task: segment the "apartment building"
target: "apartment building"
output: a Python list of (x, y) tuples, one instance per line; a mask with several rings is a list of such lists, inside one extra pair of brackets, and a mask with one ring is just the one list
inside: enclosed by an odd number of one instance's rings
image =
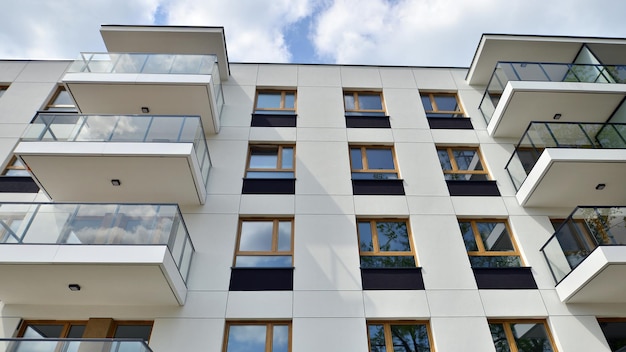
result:
[(469, 68), (230, 63), (222, 27), (101, 26), (107, 53), (80, 53), (78, 60), (54, 61), (0, 60), (0, 344), (7, 351), (205, 351), (209, 352), (418, 351), (625, 351), (626, 342), (626, 139), (626, 39), (483, 34)]

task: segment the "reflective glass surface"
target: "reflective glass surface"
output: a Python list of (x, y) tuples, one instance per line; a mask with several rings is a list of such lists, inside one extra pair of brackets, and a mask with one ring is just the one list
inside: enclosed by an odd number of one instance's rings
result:
[(228, 335), (227, 352), (265, 352), (267, 329), (266, 325), (230, 325)]
[(241, 236), (239, 246), (239, 250), (244, 251), (268, 251), (272, 250), (273, 221), (244, 221), (242, 223)]
[(379, 149), (369, 148), (365, 150), (369, 169), (395, 169), (394, 163), (393, 156), (391, 149)]
[(363, 165), (362, 158), (361, 149), (359, 148), (352, 148), (350, 149), (350, 153), (351, 163), (352, 169), (363, 169)]
[(434, 98), (437, 105), (438, 111), (460, 111), (457, 101), (455, 96), (447, 95), (434, 95)]
[(344, 100), (346, 112), (348, 110), (355, 110), (356, 106), (355, 107), (354, 95), (351, 93), (347, 93), (349, 94), (344, 94)]
[(371, 225), (369, 221), (365, 222), (358, 222), (357, 226), (358, 226), (359, 243), (361, 251), (373, 251), (374, 248), (371, 229)]
[(513, 333), (517, 347), (520, 352), (532, 352), (537, 351), (546, 352), (553, 351), (552, 347), (543, 324), (539, 323), (511, 323), (511, 329)]
[(285, 104), (284, 108), (289, 109), (294, 109), (295, 107), (295, 94), (292, 92), (286, 92), (285, 95)]
[(292, 257), (287, 255), (281, 256), (250, 256), (238, 255), (235, 261), (235, 266), (238, 267), (292, 267)]
[(376, 222), (376, 226), (379, 245), (381, 251), (409, 251), (411, 250), (408, 236), (407, 227), (405, 222)]
[(360, 264), (361, 268), (415, 268), (416, 266), (415, 259), (412, 255), (408, 256), (377, 255), (375, 256), (361, 256), (360, 260)]
[(442, 170), (452, 170), (452, 166), (447, 150), (437, 150), (438, 157), (442, 168)]
[(376, 94), (358, 93), (359, 104), (360, 110), (382, 110), (382, 103), (380, 94)]
[(283, 147), (282, 150), (282, 163), (281, 168), (284, 169), (292, 169), (293, 167), (293, 148), (287, 147)]
[(288, 352), (289, 346), (289, 326), (285, 325), (273, 325), (272, 348), (272, 352)]
[(289, 221), (279, 221), (278, 234), (278, 238), (277, 251), (291, 251), (291, 237), (292, 223)]
[(257, 108), (262, 109), (273, 109), (271, 108), (279, 109), (281, 106), (281, 92), (259, 92), (257, 96)]
[(483, 170), (483, 168), (479, 158), (478, 153), (474, 150), (467, 150), (453, 149), (453, 156), (456, 161), (459, 170)]
[(249, 166), (254, 169), (259, 168), (273, 169), (277, 168), (278, 158), (278, 148), (251, 148), (250, 162)]

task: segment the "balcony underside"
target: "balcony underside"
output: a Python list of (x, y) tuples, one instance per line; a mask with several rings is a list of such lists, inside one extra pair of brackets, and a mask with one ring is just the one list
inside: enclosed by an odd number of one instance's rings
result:
[[(13, 244), (0, 246), (0, 299), (7, 304), (85, 305), (183, 305), (186, 295), (186, 287), (165, 245), (29, 245)], [(68, 284), (79, 284), (81, 291), (69, 291)]]
[[(14, 152), (24, 160), (42, 190), (53, 200), (59, 202), (107, 202), (116, 203), (137, 202), (195, 204), (204, 204), (206, 192), (192, 143), (127, 143), (105, 142), (35, 142), (21, 141)], [(121, 186), (112, 186), (112, 179), (120, 180)]]
[(215, 96), (210, 75), (198, 75), (105, 73), (67, 73), (64, 77), (63, 81), (74, 99), (79, 111), (84, 114), (110, 114), (115, 115), (142, 114), (142, 107), (148, 107), (150, 115), (184, 115), (201, 117), (205, 133), (213, 134), (219, 131), (219, 123), (218, 114), (215, 110)]
[(560, 122), (574, 122), (605, 123), (619, 105), (626, 95), (626, 85), (620, 84), (588, 83), (511, 81), (506, 86), (488, 126), (488, 133), (495, 137), (508, 137), (517, 138), (521, 137), (531, 121), (553, 121), (554, 114), (561, 114)]
[(626, 275), (626, 246), (600, 246), (592, 253), (565, 278), (556, 287), (557, 292), (561, 300), (568, 303), (626, 303), (626, 280), (623, 279)]
[[(582, 204), (587, 205), (626, 204), (626, 187), (624, 187), (624, 175), (626, 175), (626, 150), (620, 149), (587, 149), (549, 148), (544, 150), (539, 159), (521, 186), (516, 195), (519, 204), (526, 207), (566, 207), (573, 208)], [(596, 190), (597, 184), (605, 184), (606, 188), (602, 190)]]

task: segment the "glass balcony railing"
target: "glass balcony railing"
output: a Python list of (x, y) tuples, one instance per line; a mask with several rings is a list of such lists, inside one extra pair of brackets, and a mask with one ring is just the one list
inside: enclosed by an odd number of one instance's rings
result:
[(519, 189), (539, 158), (545, 148), (575, 148), (598, 149), (626, 149), (626, 124), (610, 123), (603, 124), (595, 123), (542, 122), (533, 122), (529, 125), (511, 157), (505, 167), (516, 189)]
[(46, 338), (35, 339), (27, 338), (2, 338), (0, 341), (0, 351), (9, 352), (76, 352), (87, 351), (110, 352), (152, 352), (152, 350), (144, 341), (129, 339), (68, 339)]
[(626, 65), (604, 65), (582, 64), (550, 63), (516, 62), (498, 62), (479, 106), (479, 109), (488, 125), (506, 85), (510, 81), (533, 81), (566, 82), (605, 83), (626, 83)]
[(194, 251), (193, 245), (178, 206), (174, 204), (81, 204), (59, 203), (0, 203), (0, 244), (50, 244), (73, 245), (166, 245), (183, 279), (186, 280)]
[(599, 246), (605, 246), (626, 245), (626, 207), (577, 207), (573, 213), (558, 228), (541, 250), (548, 264), (557, 283), (561, 281)]
[(177, 143), (193, 143), (204, 185), (207, 185), (211, 163), (201, 119), (197, 116), (161, 116), (139, 115), (83, 115), (67, 113), (63, 114), (47, 113), (39, 113), (27, 128), (21, 139), (23, 141), (58, 141), (81, 142), (115, 142), (164, 143), (168, 142)]

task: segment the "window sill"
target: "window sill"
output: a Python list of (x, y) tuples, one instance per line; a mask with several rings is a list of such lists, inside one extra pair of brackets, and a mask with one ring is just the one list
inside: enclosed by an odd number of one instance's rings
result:
[(466, 117), (457, 117), (453, 118), (441, 117), (428, 117), (428, 122), (431, 129), (474, 129), (470, 118)]
[(297, 114), (272, 114), (270, 113), (266, 114), (252, 113), (251, 127), (296, 127), (297, 121)]
[(230, 291), (286, 291), (293, 290), (293, 267), (283, 268), (267, 268), (245, 267), (233, 267), (231, 270), (231, 276), (229, 288)]
[(362, 286), (364, 290), (424, 290), (424, 285), (420, 266), (413, 268), (361, 268)]
[(375, 115), (377, 116), (357, 115), (345, 115), (346, 123), (346, 128), (391, 128), (390, 123), (389, 116), (383, 116)]
[(242, 194), (295, 194), (295, 178), (269, 178), (265, 179), (261, 178), (244, 178), (243, 181)]
[(402, 179), (382, 179), (378, 180), (360, 179), (352, 179), (353, 195), (405, 195)]
[(500, 196), (499, 190), (497, 186), (497, 182), (492, 180), (480, 181), (456, 180), (446, 180), (447, 186), (451, 197), (452, 196)]
[(472, 268), (479, 289), (538, 289), (530, 267), (505, 267), (503, 268)]

